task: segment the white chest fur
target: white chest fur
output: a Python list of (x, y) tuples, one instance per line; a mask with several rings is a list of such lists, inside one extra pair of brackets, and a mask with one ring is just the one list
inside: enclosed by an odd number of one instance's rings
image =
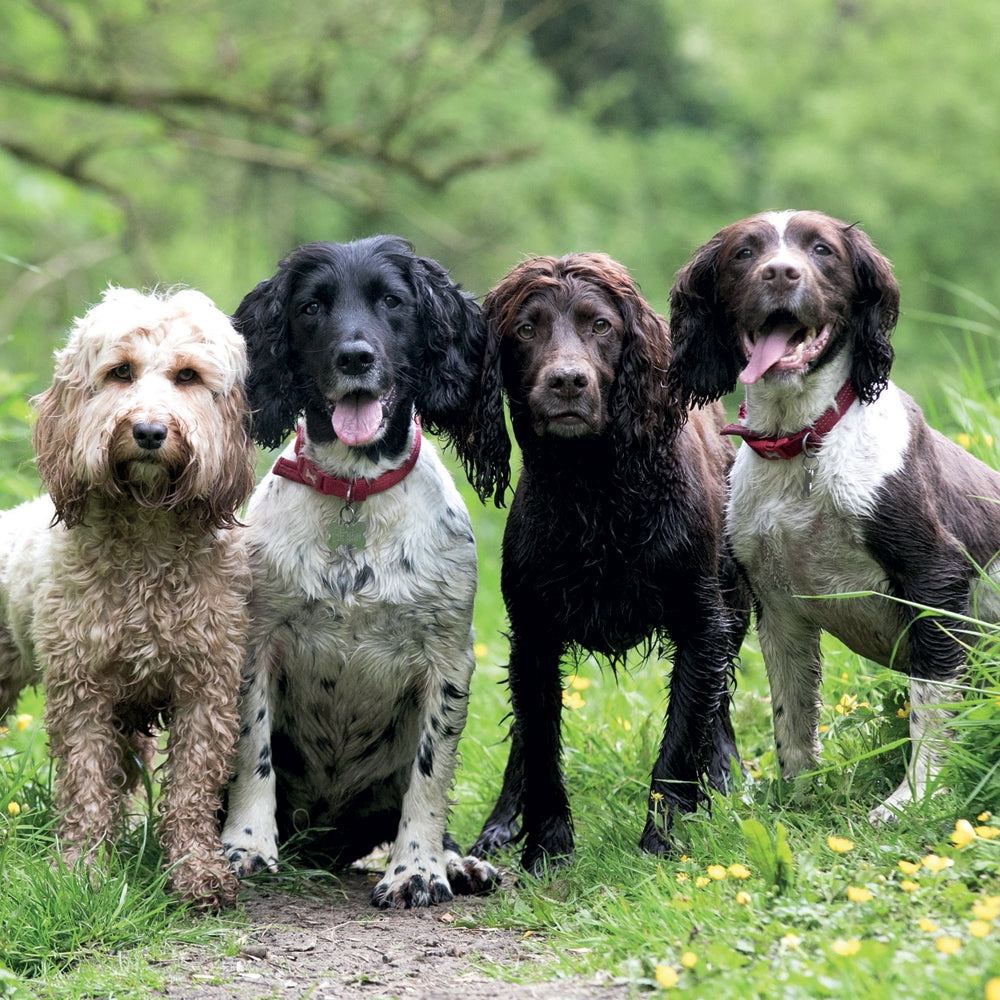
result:
[[(767, 460), (742, 445), (732, 471), (726, 523), (735, 555), (746, 571), (756, 594), (766, 601), (788, 602), (790, 598), (887, 590), (885, 574), (863, 545), (863, 519), (872, 512), (884, 481), (902, 468), (910, 434), (908, 418), (898, 391), (891, 384), (872, 405), (855, 403), (826, 437), (816, 459)], [(877, 659), (883, 659), (880, 648), (893, 640), (888, 634), (884, 600), (845, 601), (794, 601), (797, 613)], [(810, 489), (806, 491), (806, 461), (816, 464)]]

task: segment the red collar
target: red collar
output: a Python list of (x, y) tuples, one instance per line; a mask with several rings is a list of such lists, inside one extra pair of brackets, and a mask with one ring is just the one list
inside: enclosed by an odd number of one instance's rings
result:
[(819, 448), (825, 435), (834, 427), (857, 397), (849, 380), (841, 387), (832, 406), (828, 409), (810, 426), (790, 435), (776, 438), (769, 438), (754, 434), (742, 423), (746, 417), (746, 402), (741, 402), (739, 416), (741, 422), (725, 425), (720, 434), (740, 436), (758, 455), (768, 459), (791, 459), (805, 451), (807, 437), (810, 454)]
[(297, 429), (294, 451), (296, 459), (278, 458), (272, 470), (274, 474), (310, 487), (323, 495), (334, 496), (344, 499), (349, 503), (362, 502), (370, 496), (384, 491), (401, 482), (415, 466), (421, 448), (421, 432), (419, 420), (415, 418), (414, 423), (415, 429), (413, 446), (409, 455), (402, 465), (384, 473), (373, 480), (362, 478), (348, 480), (324, 473), (313, 461), (300, 453), (303, 440), (302, 424)]

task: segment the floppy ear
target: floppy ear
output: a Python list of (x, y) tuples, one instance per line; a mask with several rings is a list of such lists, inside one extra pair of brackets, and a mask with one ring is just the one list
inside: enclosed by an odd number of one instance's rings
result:
[(240, 385), (235, 385), (229, 393), (217, 400), (220, 413), (221, 437), (218, 446), (222, 455), (221, 474), (215, 481), (206, 499), (206, 521), (215, 527), (226, 528), (240, 525), (237, 515), (238, 509), (249, 496), (255, 486), (255, 465), (256, 453), (250, 432), (250, 420), (244, 393)]
[(82, 522), (86, 508), (88, 484), (74, 469), (75, 435), (80, 423), (77, 411), (84, 400), (89, 397), (89, 390), (83, 373), (77, 368), (75, 354), (70, 358), (71, 347), (66, 347), (60, 354), (52, 384), (32, 401), (38, 415), (31, 435), (38, 472), (55, 506), (54, 524), (61, 521), (69, 528)]
[(716, 400), (734, 388), (744, 361), (738, 342), (717, 299), (718, 258), (722, 242), (716, 237), (701, 247), (690, 262), (678, 272), (670, 294), (670, 329), (673, 351), (669, 382), (684, 406), (701, 405)]
[(851, 322), (853, 337), (851, 383), (860, 401), (868, 403), (874, 401), (887, 386), (894, 353), (888, 337), (897, 323), (899, 308), (899, 290), (888, 260), (876, 250), (869, 237), (859, 229), (849, 227), (844, 231), (857, 291)]
[(665, 426), (669, 429), (679, 428), (684, 419), (684, 408), (667, 382), (672, 350), (667, 322), (654, 311), (631, 284), (614, 290), (624, 329), (622, 352), (609, 405), (609, 417), (613, 433), (628, 446), (645, 441), (650, 442), (659, 438), (658, 431)]
[(482, 313), (484, 339), (480, 358), (477, 366), (478, 372), (459, 433), (452, 434), (452, 441), (470, 482), (483, 503), (492, 496), (496, 507), (503, 508), (511, 477), (510, 466), (511, 444), (505, 416), (502, 361), (502, 338), (498, 313), (499, 297), (495, 288), (484, 299)]
[(450, 436), (460, 432), (466, 420), (471, 398), (477, 388), (485, 347), (485, 325), (480, 308), (471, 296), (450, 280), (447, 271), (433, 259), (413, 256), (410, 260), (408, 270), (416, 293), (418, 321), (424, 335), (416, 397), (416, 407), (425, 425), (433, 432), (442, 432)]
[(290, 336), (287, 315), (289, 288), (288, 270), (284, 260), (274, 277), (261, 282), (244, 297), (232, 318), (233, 325), (246, 341), (249, 370), (246, 385), (246, 396), (252, 415), (253, 439), (266, 448), (278, 448), (294, 428), (298, 416), (306, 402), (301, 388), (297, 387), (289, 360), (290, 350)]

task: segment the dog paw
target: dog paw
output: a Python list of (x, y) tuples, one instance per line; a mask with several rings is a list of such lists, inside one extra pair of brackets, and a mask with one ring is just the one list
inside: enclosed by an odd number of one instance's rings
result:
[(490, 863), (476, 856), (470, 855), (463, 857), (457, 855), (447, 861), (447, 875), (452, 891), (459, 895), (478, 895), (490, 893), (500, 886), (502, 875)]
[(217, 911), (230, 905), (236, 900), (239, 884), (237, 878), (220, 857), (207, 864), (189, 856), (177, 864), (170, 873), (169, 880), (172, 889), (183, 899), (193, 904), (196, 908), (206, 911)]
[(372, 895), (372, 904), (380, 909), (395, 908), (409, 908), (423, 907), (451, 901), (454, 897), (447, 879), (443, 873), (413, 873), (404, 865), (400, 865), (382, 879), (375, 888)]
[(269, 871), (275, 874), (278, 869), (277, 858), (275, 854), (265, 855), (257, 850), (238, 847), (224, 843), (225, 854), (231, 870), (237, 878), (241, 879), (263, 871)]
[(478, 838), (469, 851), (470, 855), (480, 858), (492, 857), (508, 847), (518, 839), (519, 825), (515, 820), (509, 823), (505, 823), (484, 827)]
[(543, 878), (554, 873), (557, 869), (568, 866), (572, 860), (572, 850), (556, 853), (551, 853), (539, 844), (529, 841), (526, 845), (521, 857), (521, 866), (531, 875), (537, 878)]

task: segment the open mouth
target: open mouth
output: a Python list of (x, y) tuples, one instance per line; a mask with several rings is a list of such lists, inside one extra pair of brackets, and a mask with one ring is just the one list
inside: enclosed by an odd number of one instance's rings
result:
[(797, 371), (805, 370), (812, 361), (821, 354), (827, 343), (831, 332), (829, 323), (818, 328), (805, 325), (792, 312), (780, 311), (770, 315), (757, 331), (743, 333), (742, 344), (748, 362), (738, 377), (743, 384), (753, 384), (768, 372)]
[(361, 392), (350, 393), (337, 400), (330, 403), (331, 423), (337, 438), (345, 444), (352, 447), (368, 444), (378, 436), (383, 428), (395, 397), (394, 389), (380, 397), (369, 393)]

